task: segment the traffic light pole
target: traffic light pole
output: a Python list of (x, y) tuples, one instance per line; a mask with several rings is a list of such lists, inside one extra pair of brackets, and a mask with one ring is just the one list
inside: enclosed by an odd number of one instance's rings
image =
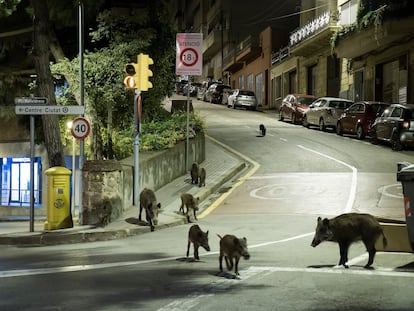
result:
[(141, 91), (136, 89), (134, 97), (134, 125), (135, 123), (134, 132), (134, 205), (138, 207), (139, 205), (139, 194), (140, 190), (139, 183), (139, 134), (140, 130), (141, 112)]

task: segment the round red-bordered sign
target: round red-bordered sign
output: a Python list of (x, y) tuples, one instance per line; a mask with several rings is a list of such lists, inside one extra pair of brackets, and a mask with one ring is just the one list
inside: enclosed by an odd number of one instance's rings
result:
[(191, 48), (185, 48), (180, 54), (180, 59), (184, 66), (192, 66), (196, 64), (198, 60), (198, 53), (195, 49)]
[(75, 118), (72, 122), (71, 132), (74, 138), (75, 137), (77, 139), (83, 139), (87, 137), (89, 135), (90, 131), (90, 125), (87, 119), (86, 119), (82, 117)]

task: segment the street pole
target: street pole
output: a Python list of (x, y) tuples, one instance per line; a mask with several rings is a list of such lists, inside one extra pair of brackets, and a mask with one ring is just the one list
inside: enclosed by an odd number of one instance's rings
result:
[(140, 129), (141, 107), (141, 101), (140, 90), (135, 89), (134, 98), (134, 130), (134, 205), (138, 207), (139, 205), (139, 193), (140, 189), (139, 184), (139, 135)]
[(190, 88), (191, 84), (190, 79), (190, 75), (188, 78), (187, 98), (187, 103), (186, 108), (187, 112), (186, 125), (186, 159), (185, 161), (186, 171), (190, 169), (189, 152), (189, 114), (190, 92)]
[(35, 150), (34, 138), (35, 120), (33, 115), (31, 115), (30, 118), (30, 232), (34, 232), (34, 159), (35, 153), (34, 148)]
[[(84, 15), (83, 13), (84, 9), (82, 1), (79, 1), (79, 24), (78, 29), (79, 27), (79, 80), (80, 98), (79, 105), (84, 106), (84, 44), (83, 40), (84, 24)], [(78, 220), (79, 224), (83, 224), (82, 214), (83, 210), (83, 189), (82, 176), (82, 172), (84, 161), (84, 139), (81, 139), (79, 143), (80, 152), (79, 159), (79, 170), (81, 173), (81, 181), (79, 184), (79, 193), (80, 199), (79, 216)], [(74, 167), (73, 171), (74, 173), (75, 169)], [(85, 115), (81, 115), (82, 117)]]

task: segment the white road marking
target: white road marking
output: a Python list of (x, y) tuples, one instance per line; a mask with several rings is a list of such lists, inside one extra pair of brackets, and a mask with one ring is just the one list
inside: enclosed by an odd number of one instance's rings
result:
[(345, 208), (344, 213), (348, 213), (352, 211), (352, 209), (355, 199), (356, 195), (357, 181), (357, 169), (354, 167), (342, 161), (327, 155), (311, 149), (305, 147), (300, 145), (298, 145), (299, 148), (312, 152), (321, 156), (329, 159), (345, 166), (352, 170), (352, 179), (347, 203)]

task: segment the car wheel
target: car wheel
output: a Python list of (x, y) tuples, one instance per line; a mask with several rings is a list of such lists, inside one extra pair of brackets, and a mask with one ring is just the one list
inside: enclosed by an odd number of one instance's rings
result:
[(400, 140), (398, 133), (394, 133), (391, 140), (391, 146), (392, 150), (397, 151), (401, 151), (403, 148), (403, 146)]
[(357, 128), (356, 133), (357, 139), (361, 140), (361, 139), (365, 138), (363, 137), (365, 136), (361, 125), (358, 125)]
[(336, 128), (336, 134), (341, 136), (343, 135), (343, 131), (341, 125), (340, 121), (339, 123), (338, 121)]

